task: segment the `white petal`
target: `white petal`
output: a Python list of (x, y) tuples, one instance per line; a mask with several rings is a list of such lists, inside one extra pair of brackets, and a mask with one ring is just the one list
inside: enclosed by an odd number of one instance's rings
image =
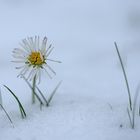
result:
[(11, 62), (18, 63), (25, 63), (25, 61), (23, 60), (16, 60), (18, 61), (13, 61)]
[(46, 57), (48, 57), (54, 48), (55, 47), (51, 48), (51, 49), (46, 55)]
[(30, 81), (34, 81), (33, 80), (36, 75), (37, 71), (37, 69), (34, 69), (34, 71), (33, 71), (31, 76)]
[(13, 53), (15, 53), (26, 56), (29, 54), (23, 50), (19, 48), (15, 48), (13, 51)]
[(38, 35), (37, 42), (37, 51), (39, 51), (40, 41), (40, 39)]
[(16, 69), (20, 69), (25, 67), (27, 65), (23, 65), (23, 66), (16, 67)]
[(26, 73), (29, 69), (29, 68), (26, 64), (20, 72), (18, 76), (16, 77), (22, 76), (20, 75), (25, 75)]
[(29, 46), (33, 46), (33, 38), (32, 37), (28, 37), (28, 40)]
[(38, 52), (40, 53), (41, 60), (44, 61), (44, 59), (41, 53), (42, 52)]
[(43, 42), (42, 40), (42, 44), (41, 51), (42, 53), (46, 51), (47, 39), (47, 37), (44, 37)]
[(24, 75), (30, 70), (30, 67), (26, 65), (26, 68), (25, 71), (21, 74)]
[(56, 73), (48, 64), (44, 64), (49, 68), (50, 71), (56, 75)]
[(51, 49), (52, 45), (51, 43), (48, 48), (47, 47), (46, 51), (43, 52), (43, 55), (46, 55), (49, 50)]
[(34, 47), (35, 51), (39, 51), (37, 49), (37, 36), (35, 36), (34, 43)]
[(60, 61), (51, 59), (45, 58), (49, 61), (55, 62), (59, 63), (63, 63)]
[(11, 55), (15, 58), (23, 60), (26, 60), (26, 57), (19, 55), (15, 54)]
[(31, 46), (29, 42), (25, 39), (22, 40), (25, 46), (29, 48), (31, 52), (34, 51), (33, 47)]
[(27, 78), (27, 79), (31, 79), (32, 75), (34, 74), (35, 68), (32, 68)]
[(51, 75), (50, 75), (46, 69), (46, 68), (43, 67), (43, 68), (49, 77), (51, 79), (52, 79)]
[(29, 47), (24, 44), (20, 43), (19, 44), (26, 52), (30, 53), (31, 51)]

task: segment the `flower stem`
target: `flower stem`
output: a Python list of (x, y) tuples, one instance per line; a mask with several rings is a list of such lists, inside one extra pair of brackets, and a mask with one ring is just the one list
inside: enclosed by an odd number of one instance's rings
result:
[(36, 81), (36, 74), (33, 79), (33, 84), (32, 88), (33, 86), (32, 91), (32, 104), (36, 103), (35, 102), (35, 93)]
[[(36, 92), (36, 90), (34, 93), (36, 97), (36, 98), (40, 103), (41, 106), (44, 105), (41, 99)], [(33, 87), (32, 86), (24, 76), (22, 77), (30, 88), (32, 91), (33, 89)]]

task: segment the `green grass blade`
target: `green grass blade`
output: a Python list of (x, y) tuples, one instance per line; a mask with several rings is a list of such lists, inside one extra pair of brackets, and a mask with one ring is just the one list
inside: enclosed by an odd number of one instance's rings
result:
[(16, 100), (19, 106), (19, 109), (21, 113), (21, 117), (24, 118), (26, 117), (26, 113), (21, 103), (18, 98), (13, 92), (12, 90), (5, 85), (4, 86), (9, 92), (10, 93), (11, 93)]
[(14, 126), (12, 120), (7, 112), (4, 107), (0, 104), (0, 105), (2, 109), (6, 115), (8, 119), (14, 128)]
[(62, 81), (61, 80), (53, 91), (48, 99), (48, 105), (49, 105), (56, 92), (60, 85), (61, 85)]
[(128, 94), (129, 102), (130, 110), (132, 110), (132, 101), (130, 89), (127, 77), (123, 63), (119, 50), (116, 42), (114, 42), (115, 47), (119, 58), (122, 69), (125, 81)]
[(40, 89), (39, 89), (37, 85), (36, 88), (42, 97), (46, 104), (47, 107), (48, 105), (48, 101), (47, 100)]

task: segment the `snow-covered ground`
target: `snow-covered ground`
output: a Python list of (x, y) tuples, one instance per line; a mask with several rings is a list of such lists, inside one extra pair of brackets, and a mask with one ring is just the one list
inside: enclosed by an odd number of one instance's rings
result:
[[(136, 126), (135, 131), (131, 129), (126, 109), (128, 104), (128, 98), (123, 76), (120, 65), (114, 45), (114, 41), (117, 41), (121, 53), (123, 58), (130, 85), (132, 96), (134, 96), (136, 88), (140, 80), (140, 66), (139, 62), (140, 56), (140, 44), (139, 40), (140, 26), (140, 13), (139, 9), (140, 3), (136, 0), (77, 0), (0, 0), (0, 67), (0, 84), (2, 92), (3, 102), (4, 106), (10, 115), (14, 123), (14, 129), (10, 124), (3, 111), (0, 111), (0, 140), (56, 140), (56, 139), (67, 140), (122, 140), (126, 139), (131, 140), (138, 140), (140, 136), (140, 117), (136, 116)], [(57, 73), (51, 81), (44, 73), (40, 86), (46, 94), (47, 97), (59, 81), (63, 80), (61, 87), (58, 90), (49, 108), (43, 107), (41, 112), (38, 104), (34, 105), (31, 104), (31, 91), (23, 80), (16, 77), (19, 72), (14, 69), (15, 64), (11, 63), (12, 57), (12, 50), (19, 45), (20, 40), (33, 35), (47, 36), (50, 42), (55, 48), (51, 57), (62, 61), (62, 64), (56, 64), (50, 63)], [(15, 101), (7, 91), (3, 87), (3, 83), (13, 90), (22, 102), (27, 114), (27, 118), (22, 120)]]

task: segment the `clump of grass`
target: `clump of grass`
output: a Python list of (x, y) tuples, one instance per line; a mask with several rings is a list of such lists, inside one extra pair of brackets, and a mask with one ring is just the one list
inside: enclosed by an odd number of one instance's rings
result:
[[(139, 87), (137, 87), (133, 102), (132, 104), (132, 101), (131, 94), (129, 85), (127, 77), (123, 63), (119, 50), (116, 42), (114, 42), (116, 49), (120, 62), (122, 69), (125, 81), (128, 94), (129, 105), (129, 109), (127, 106), (127, 111), (131, 127), (133, 130), (135, 128), (135, 124), (136, 114), (137, 102), (140, 89), (140, 85), (137, 86)], [(139, 108), (139, 116), (140, 114), (140, 106)]]
[(5, 85), (3, 86), (10, 92), (8, 93), (12, 93), (11, 94), (16, 100), (18, 104), (21, 115), (21, 116), (23, 119), (26, 118), (26, 113), (23, 107), (23, 106), (18, 98), (10, 88)]
[[(52, 101), (53, 98), (56, 93), (56, 92), (60, 86), (62, 82), (62, 81), (59, 82), (50, 95), (48, 99), (45, 97), (43, 93), (40, 89), (35, 83), (36, 83), (34, 80), (33, 84), (34, 82), (33, 87), (28, 80), (23, 76), (22, 77), (29, 87), (31, 89), (32, 93), (32, 97), (33, 97), (33, 93), (35, 97), (34, 98), (36, 97), (37, 98), (39, 102), (41, 107), (44, 105), (46, 105), (48, 107), (49, 106), (51, 101)], [(38, 94), (39, 92), (40, 96)]]

